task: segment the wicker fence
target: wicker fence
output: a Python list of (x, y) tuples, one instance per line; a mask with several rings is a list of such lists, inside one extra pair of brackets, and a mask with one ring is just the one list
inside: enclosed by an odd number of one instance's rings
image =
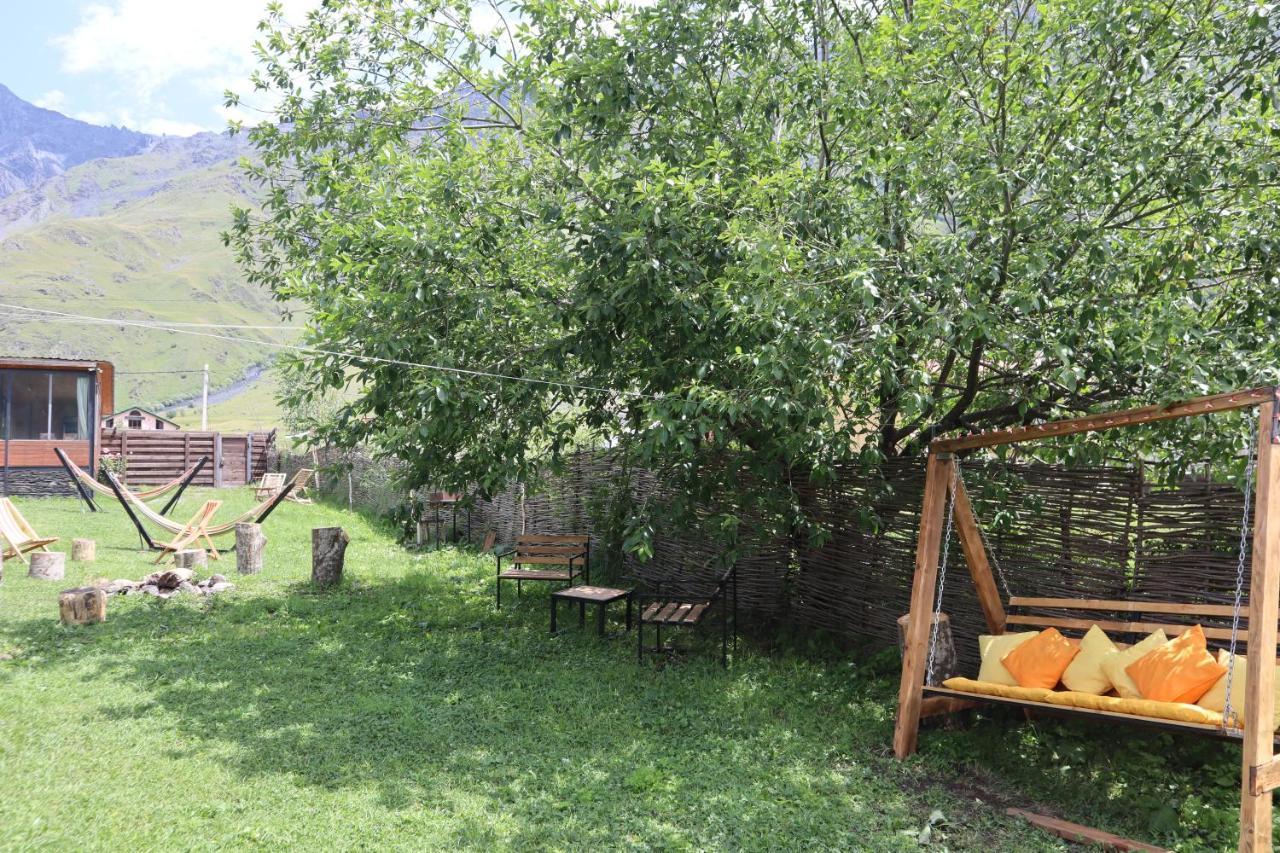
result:
[[(1052, 466), (966, 462), (963, 474), (1007, 594), (1058, 597), (1132, 598), (1229, 603), (1234, 593), (1243, 497), (1237, 488), (1204, 480), (1187, 480), (1175, 486), (1158, 485), (1140, 468), (1066, 469)], [(908, 610), (923, 480), (923, 464), (914, 460), (888, 463), (872, 474), (851, 465), (826, 485), (799, 489), (808, 514), (827, 533), (820, 545), (798, 535), (764, 535), (772, 527), (763, 519), (743, 519), (740, 531), (740, 603), (758, 630), (784, 625), (801, 632), (819, 630), (851, 640), (895, 642), (897, 618)], [(608, 488), (620, 478), (615, 463), (607, 455), (583, 453), (572, 459), (565, 474), (535, 488), (514, 487), (488, 501), (476, 501), (473, 530), (497, 530), (500, 540), (508, 541), (520, 532), (589, 532), (595, 542), (593, 556), (616, 546), (608, 526)], [(626, 573), (649, 577), (710, 576), (718, 569), (716, 539), (694, 522), (688, 529), (665, 531), (655, 537), (655, 557), (644, 565), (623, 557)], [(960, 548), (953, 536), (943, 606), (952, 617), (962, 664), (976, 665), (975, 637), (984, 627)], [(662, 485), (649, 476), (631, 477), (634, 498), (661, 500)]]

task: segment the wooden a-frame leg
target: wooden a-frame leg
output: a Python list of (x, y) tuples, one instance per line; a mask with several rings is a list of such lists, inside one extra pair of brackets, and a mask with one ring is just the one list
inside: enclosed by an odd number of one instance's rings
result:
[(994, 634), (1004, 634), (1006, 625), (1006, 615), (999, 589), (994, 578), (982, 536), (963, 482), (954, 477), (954, 525), (989, 631)]
[(900, 759), (910, 756), (916, 748), (923, 694), (927, 649), (930, 633), (946, 500), (953, 472), (953, 460), (950, 454), (931, 454), (928, 458), (907, 632), (903, 654), (903, 663), (894, 736), (894, 753)]
[(1260, 407), (1257, 468), (1257, 484), (1249, 604), (1248, 651), (1246, 668), (1239, 851), (1270, 851), (1272, 842), (1272, 793), (1256, 785), (1257, 769), (1273, 760), (1273, 716), (1277, 629), (1280, 589), (1280, 455), (1274, 441), (1277, 404), (1274, 398)]

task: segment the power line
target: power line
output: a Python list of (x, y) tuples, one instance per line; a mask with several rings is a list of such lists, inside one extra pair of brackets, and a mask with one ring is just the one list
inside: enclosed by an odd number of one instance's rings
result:
[(0, 308), (82, 321), (92, 324), (103, 323), (146, 328), (154, 330), (237, 343), (246, 343), (311, 355), (319, 355), (350, 359), (359, 362), (374, 363), (437, 371), (459, 375), (494, 379), (609, 394), (620, 394), (637, 398), (660, 399), (657, 395), (647, 394), (640, 392), (627, 392), (569, 382), (516, 376), (493, 372), (414, 362), (405, 360), (363, 355), (275, 341), (265, 341), (170, 326), (150, 325), (141, 321), (115, 320), (110, 319), (10, 304), (0, 303)]

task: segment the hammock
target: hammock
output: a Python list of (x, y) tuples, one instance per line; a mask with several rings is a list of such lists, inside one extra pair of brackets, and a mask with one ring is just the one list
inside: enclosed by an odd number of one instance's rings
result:
[[(146, 532), (137, 515), (141, 515), (160, 528), (174, 535), (181, 535), (189, 526), (170, 520), (154, 510), (140, 498), (123, 487), (115, 476), (108, 472), (114, 496), (118, 499), (148, 545), (154, 548), (160, 547)], [(262, 523), (296, 486), (303, 472), (300, 472), (275, 495), (229, 521), (216, 526), (205, 526), (201, 535), (208, 537), (218, 537), (234, 532), (236, 525), (251, 521)], [(204, 523), (212, 520), (211, 515)]]
[[(61, 448), (54, 448), (57, 455), (78, 489), (89, 504), (91, 509), (97, 510), (88, 495), (83, 491), (86, 487), (94, 493), (108, 497), (115, 496), (112, 488), (99, 482), (90, 474), (74, 463)], [(202, 456), (196, 463), (187, 469), (177, 478), (165, 484), (144, 490), (131, 491), (121, 483), (121, 489), (141, 500), (146, 501), (161, 497), (179, 488), (184, 488), (207, 463), (207, 457)], [(163, 508), (166, 513), (176, 501), (176, 497)]]

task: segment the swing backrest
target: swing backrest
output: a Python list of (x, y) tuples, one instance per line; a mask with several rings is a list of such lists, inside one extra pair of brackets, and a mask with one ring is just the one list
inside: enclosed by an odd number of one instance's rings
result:
[[(1207, 640), (1223, 646), (1230, 642), (1233, 608), (1231, 604), (1187, 603), (1146, 600), (1109, 600), (1012, 596), (1008, 602), (1010, 612), (1005, 619), (1008, 626), (1029, 626), (1035, 628), (1057, 628), (1069, 636), (1081, 635), (1095, 624), (1114, 639), (1127, 634), (1139, 639), (1159, 629), (1170, 637), (1178, 635), (1201, 623)], [(1248, 640), (1248, 605), (1246, 601), (1242, 606), (1237, 643), (1242, 652)], [(1163, 621), (1162, 616), (1179, 616), (1179, 622)]]

